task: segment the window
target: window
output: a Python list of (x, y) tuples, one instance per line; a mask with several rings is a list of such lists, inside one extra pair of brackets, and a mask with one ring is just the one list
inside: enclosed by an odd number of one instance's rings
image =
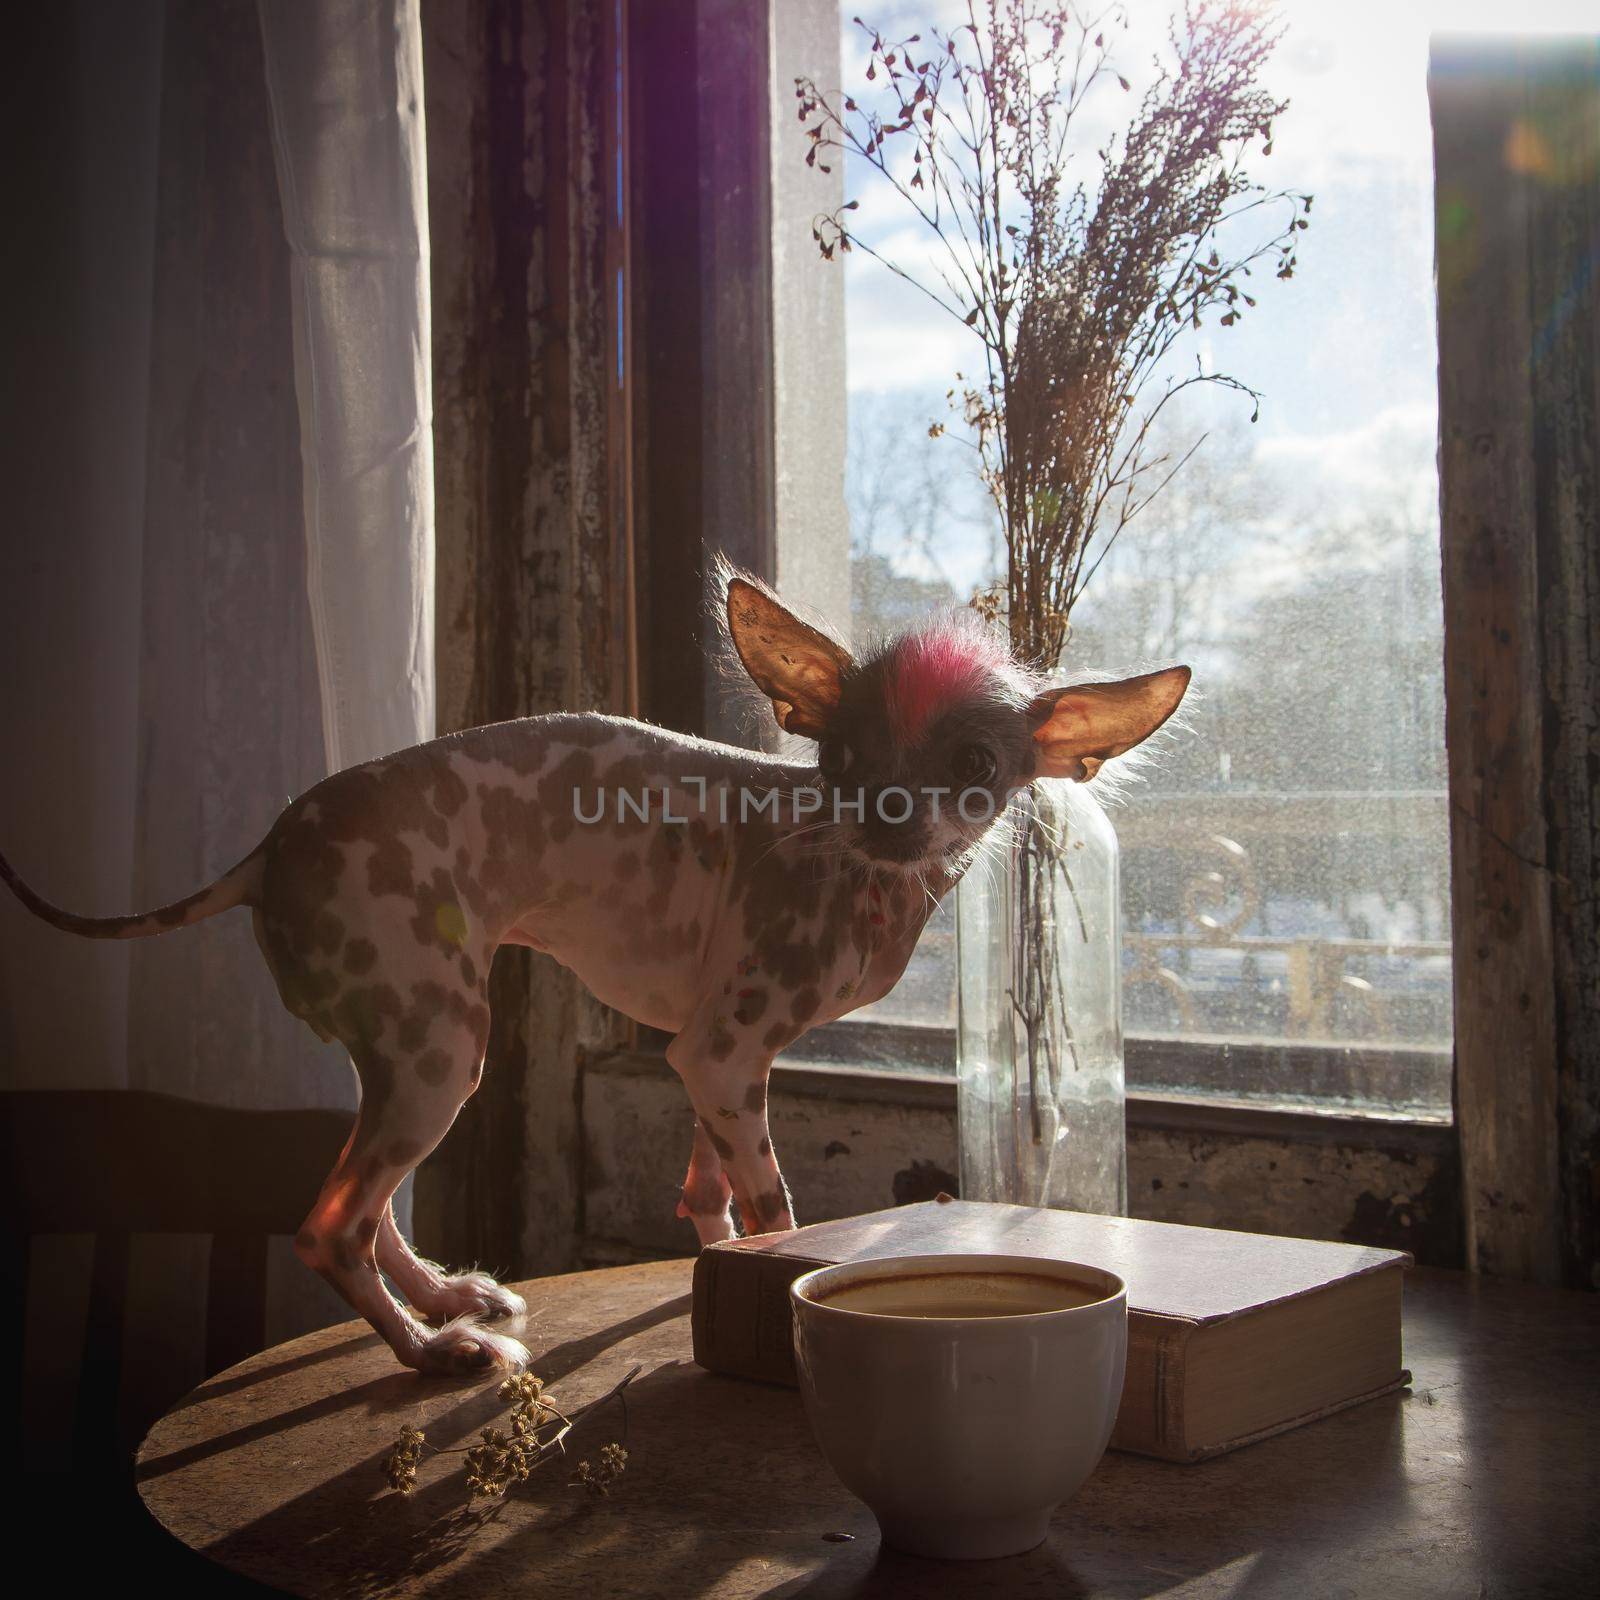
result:
[[(1135, 1216), (1400, 1246), (1431, 1265), (1547, 1258), (1560, 1035), (1550, 1020), (1558, 998), (1572, 1016), (1581, 963), (1553, 974), (1541, 940), (1552, 923), (1541, 838), (1569, 876), (1587, 841), (1549, 823), (1553, 795), (1581, 820), (1581, 770), (1562, 767), (1560, 796), (1536, 759), (1565, 711), (1539, 694), (1552, 669), (1585, 682), (1572, 607), (1541, 603), (1582, 560), (1568, 486), (1587, 445), (1566, 426), (1565, 395), (1592, 387), (1586, 323), (1576, 315), (1527, 396), (1514, 383), (1531, 350), (1552, 343), (1537, 308), (1566, 305), (1582, 264), (1571, 170), (1569, 78), (1589, 70), (1583, 45), (1434, 43), (1431, 76), (1440, 140), (1430, 149), (1425, 28), (1357, 1), (1348, 31), (1292, 0), (1279, 80), (1307, 128), (1277, 141), (1276, 180), (1317, 193), (1300, 274), (1213, 354), (1265, 391), (1263, 422), (1227, 410), (1174, 421), (1210, 432), (1209, 444), (1079, 611), (1077, 649), (1097, 666), (1130, 669), (1140, 654), (1193, 651), (1207, 692), (1193, 729), (1117, 812), (1127, 876), (1130, 1208)], [(697, 595), (657, 587), (688, 566), (701, 532), (756, 531), (735, 553), (833, 617), (841, 606), (806, 583), (843, 574), (845, 552), (815, 538), (819, 502), (832, 527), (834, 477), (794, 465), (795, 420), (843, 428), (833, 307), (812, 300), (817, 285), (850, 286), (856, 623), (904, 621), (937, 600), (961, 600), (996, 561), (990, 525), (950, 446), (929, 441), (963, 337), (862, 276), (860, 256), (817, 269), (805, 224), (819, 207), (798, 188), (771, 196), (772, 226), (750, 226), (764, 171), (777, 191), (804, 167), (786, 87), (798, 70), (838, 84), (827, 41), (860, 53), (828, 0), (751, 0), (669, 50), (641, 36), (637, 61), (673, 60), (695, 74), (701, 118), (684, 121), (680, 76), (638, 72), (634, 143), (636, 437), (647, 478), (641, 626), (670, 642)], [(863, 1212), (956, 1182), (950, 919), (931, 927), (917, 965), (887, 1001), (785, 1051), (772, 1080), (773, 1141), (807, 1219)], [(600, 1262), (685, 1249), (684, 1229), (658, 1203), (682, 1177), (683, 1097), (654, 1037), (634, 1051), (577, 1051), (576, 1121), (540, 1122), (541, 1184), (574, 1174), (583, 1259)], [(1444, 632), (1453, 685), (1449, 802), (1438, 747), (1439, 635), (1434, 518), (1431, 162), (1448, 190), (1439, 201), (1449, 620)], [(1483, 931), (1457, 951), (1458, 1004), (1474, 1023), (1448, 1044), (1444, 817), (1468, 893), (1452, 916)], [(737, 81), (771, 85), (770, 124), (748, 92), (732, 118), (727, 18), (736, 10), (772, 51), (748, 50)], [(769, 278), (772, 336), (822, 361), (804, 382), (747, 310)], [(655, 651), (652, 678), (699, 696), (699, 654)], [(1574, 6), (1530, 0), (1514, 26), (1584, 25)], [(1475, 27), (1493, 16), (1440, 0), (1427, 24)], [(947, 0), (886, 3), (870, 16), (924, 20)], [(1537, 235), (1503, 227), (1541, 193), (1550, 203)], [(1493, 582), (1471, 568), (1481, 497)], [(1291, 605), (1301, 581), (1330, 573), (1338, 592)], [(801, 10), (812, 25), (804, 55), (785, 53)], [(1452, 1052), (1461, 1119), (1450, 1125), (1446, 1098)], [(1509, 742), (1524, 759), (1492, 766), (1487, 753)], [(1143, 27), (1166, 11), (1160, 0), (1137, 0)], [(1475, 649), (1491, 621), (1504, 652)]]
[[(1266, 285), (1259, 310), (1232, 329), (1207, 327), (1189, 354), (1263, 392), (1259, 422), (1236, 395), (1169, 409), (1164, 426), (1175, 454), (1203, 435), (1200, 451), (1126, 533), (1079, 604), (1067, 667), (1133, 671), (1157, 661), (1190, 660), (1199, 689), (1189, 718), (1112, 813), (1123, 847), (1125, 1014), (1130, 1088), (1365, 1105), (1438, 1120), (1449, 1116), (1451, 1023), (1449, 874), (1439, 574), (1431, 141), (1425, 85), (1429, 28), (1472, 25), (1483, 8), (1440, 0), (1421, 16), (1367, 3), (1335, 8), (1293, 0), (1267, 84), (1292, 102), (1261, 175), (1273, 185), (1316, 195), (1294, 282)], [(958, 603), (994, 574), (1001, 554), (992, 515), (956, 440), (929, 438), (929, 423), (950, 421), (945, 391), (976, 352), (960, 329), (860, 251), (847, 259), (853, 621), (858, 632), (899, 624), (932, 604)], [(812, 1054), (883, 1066), (953, 1071), (954, 917), (948, 905), (929, 928), (910, 971), (887, 999), (813, 1040)], [(922, 249), (915, 221), (864, 187), (856, 225), (892, 257)], [(1147, 60), (1168, 8), (1139, 5), (1121, 61)], [(873, 11), (886, 34), (952, 8), (921, 0)], [(866, 66), (861, 30), (841, 18), (845, 81)]]

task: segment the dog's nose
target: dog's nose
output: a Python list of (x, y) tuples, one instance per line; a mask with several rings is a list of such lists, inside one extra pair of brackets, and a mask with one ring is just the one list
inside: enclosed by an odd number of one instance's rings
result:
[(901, 860), (910, 859), (922, 851), (928, 836), (930, 820), (905, 789), (890, 785), (867, 793), (862, 824), (863, 839), (868, 852), (885, 859)]

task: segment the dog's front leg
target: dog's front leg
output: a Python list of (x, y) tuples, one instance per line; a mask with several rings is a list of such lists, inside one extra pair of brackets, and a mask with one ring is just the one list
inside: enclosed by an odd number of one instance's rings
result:
[(730, 1210), (732, 1191), (720, 1157), (707, 1132), (696, 1117), (693, 1151), (677, 1211), (678, 1217), (693, 1221), (701, 1246), (732, 1238), (735, 1232)]
[(375, 1243), (377, 1266), (411, 1305), (437, 1324), (459, 1317), (492, 1318), (519, 1316), (526, 1312), (526, 1301), (482, 1271), (453, 1272), (417, 1255), (398, 1228), (392, 1203), (384, 1211)]
[[(696, 1114), (700, 1138), (710, 1145), (726, 1174), (746, 1235), (792, 1229), (795, 1225), (789, 1196), (773, 1151), (767, 1115), (767, 1082), (773, 1056), (746, 1030), (718, 1008), (696, 1019), (668, 1045), (666, 1057), (685, 1085)], [(728, 1235), (710, 1218), (694, 1217), (703, 1243)], [(684, 1203), (692, 1213), (695, 1203), (686, 1184)], [(726, 1199), (720, 1215), (726, 1220)]]

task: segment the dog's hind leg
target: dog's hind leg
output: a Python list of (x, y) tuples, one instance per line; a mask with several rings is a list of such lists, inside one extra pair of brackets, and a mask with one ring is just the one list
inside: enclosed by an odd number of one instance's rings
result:
[(486, 1011), (481, 1026), (452, 1018), (441, 1005), (421, 1031), (428, 1047), (422, 1049), (410, 1018), (400, 1017), (395, 1044), (375, 1045), (373, 1028), (362, 1026), (350, 1050), (363, 1086), (357, 1126), (295, 1242), (300, 1257), (329, 1281), (388, 1342), (401, 1363), (424, 1372), (451, 1372), (499, 1366), (517, 1370), (529, 1360), (524, 1345), (461, 1316), (437, 1331), (426, 1326), (395, 1300), (379, 1273), (377, 1253), (392, 1195), (401, 1181), (441, 1140), (476, 1083), (487, 1029)]
[(500, 1318), (524, 1314), (526, 1301), (482, 1271), (453, 1272), (416, 1254), (398, 1228), (391, 1203), (384, 1212), (376, 1242), (376, 1257), (379, 1268), (411, 1306), (433, 1322), (444, 1322), (460, 1316)]

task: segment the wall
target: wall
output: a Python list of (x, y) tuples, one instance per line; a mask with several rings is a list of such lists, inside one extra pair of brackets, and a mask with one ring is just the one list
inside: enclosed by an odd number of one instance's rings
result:
[[(1423, 1265), (1461, 1265), (1459, 1181), (1450, 1129), (1315, 1115), (1297, 1115), (1137, 1100), (1130, 1102), (1128, 1141), (1130, 1215), (1158, 1220), (1410, 1249)], [(954, 1083), (923, 1077), (870, 1076), (778, 1064), (773, 1073), (768, 1107), (773, 1140), (802, 1223), (855, 1214), (958, 1190)], [(680, 1083), (658, 1057), (626, 1055), (591, 1062), (582, 1081), (586, 1237), (582, 1257), (596, 1263), (693, 1252), (693, 1228), (673, 1215), (692, 1134), (692, 1117)]]

